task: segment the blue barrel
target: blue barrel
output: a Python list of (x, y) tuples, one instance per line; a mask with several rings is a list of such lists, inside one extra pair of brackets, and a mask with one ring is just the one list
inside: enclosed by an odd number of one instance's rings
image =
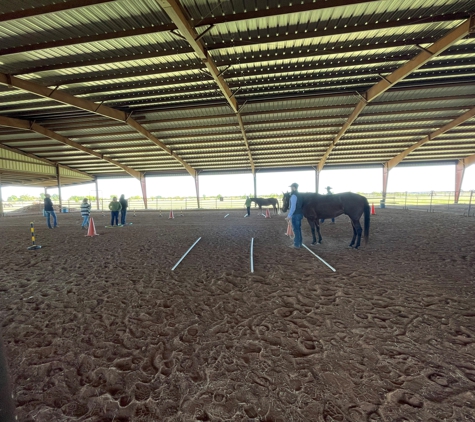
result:
[(64, 207), (62, 209), (62, 213), (68, 213), (68, 208)]

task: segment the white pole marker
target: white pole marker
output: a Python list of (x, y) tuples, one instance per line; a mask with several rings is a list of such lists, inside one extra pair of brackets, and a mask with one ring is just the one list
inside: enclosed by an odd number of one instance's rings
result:
[(315, 256), (322, 262), (327, 266), (334, 272), (336, 272), (336, 269), (335, 269), (325, 261), (316, 254), (305, 245), (303, 244), (301, 245), (304, 247), (311, 253)]
[(175, 265), (172, 269), (171, 271), (174, 271), (175, 269), (181, 262), (186, 256), (193, 248), (201, 239), (201, 237), (195, 241), (195, 242), (181, 258)]
[(223, 217), (225, 218), (230, 215), (228, 214), (227, 214)]
[(254, 273), (254, 267), (253, 256), (253, 252), (254, 238), (252, 238), (251, 241), (250, 258), (251, 273)]

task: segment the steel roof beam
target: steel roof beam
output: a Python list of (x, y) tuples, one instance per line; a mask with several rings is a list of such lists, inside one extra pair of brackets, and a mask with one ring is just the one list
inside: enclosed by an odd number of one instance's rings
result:
[[(2, 149), (37, 160), (42, 162), (52, 167), (59, 165), (66, 169), (86, 176), (91, 177), (91, 175), (87, 173), (71, 167), (43, 158), (30, 153), (25, 152), (19, 149), (10, 147), (5, 145), (0, 145), (0, 149)], [(52, 176), (52, 178), (56, 179), (56, 176)]]
[[(132, 176), (136, 178), (140, 179), (140, 173), (133, 169), (107, 157), (95, 151), (81, 145), (57, 133), (43, 127), (34, 122), (6, 117), (0, 116), (0, 126), (12, 127), (29, 131), (33, 131), (51, 139), (55, 140), (65, 145), (67, 145), (75, 149), (96, 157), (109, 162), (110, 163), (121, 168)], [(47, 154), (49, 151), (45, 151)]]
[(234, 112), (238, 113), (238, 107), (237, 102), (225, 80), (222, 76), (214, 61), (209, 54), (203, 42), (200, 38), (187, 13), (179, 2), (174, 0), (156, 0), (162, 9), (166, 12), (182, 35), (190, 45), (198, 57), (204, 64), (215, 81)]
[(19, 10), (12, 12), (0, 14), (0, 22), (4, 22), (8, 21), (37, 16), (79, 8), (96, 5), (113, 1), (115, 0), (68, 0), (70, 1), (61, 2), (54, 4), (45, 5), (32, 8)]
[(426, 143), (434, 139), (444, 133), (460, 125), (475, 116), (475, 107), (474, 107), (468, 111), (451, 122), (445, 125), (436, 131), (427, 136), (415, 144), (405, 150), (390, 160), (384, 165), (389, 171), (393, 168), (408, 156), (412, 152)]
[(196, 172), (193, 168), (180, 157), (174, 153), (167, 146), (131, 117), (131, 113), (112, 108), (102, 104), (97, 104), (91, 101), (73, 96), (65, 92), (55, 88), (53, 89), (45, 87), (33, 82), (17, 78), (13, 76), (0, 73), (0, 84), (12, 87), (35, 94), (41, 97), (50, 98), (56, 101), (81, 109), (115, 120), (123, 122), (131, 127), (165, 151), (182, 164), (191, 175), (195, 176)]
[(348, 129), (358, 117), (367, 104), (371, 102), (411, 73), (422, 66), (434, 57), (440, 54), (460, 39), (469, 34), (473, 24), (473, 20), (469, 18), (430, 46), (421, 51), (417, 56), (384, 78), (365, 92), (349, 117), (318, 164), (318, 170), (321, 171), (328, 157), (338, 141), (343, 137)]
[(239, 113), (239, 107), (236, 99), (233, 93), (212, 58), (209, 54), (204, 44), (196, 30), (190, 22), (191, 21), (187, 13), (179, 2), (175, 0), (157, 0), (159, 4), (162, 8), (169, 16), (195, 52), (205, 65), (229, 104), (235, 113), (243, 138), (247, 151), (251, 167), (252, 174), (255, 174), (255, 168), (242, 119)]

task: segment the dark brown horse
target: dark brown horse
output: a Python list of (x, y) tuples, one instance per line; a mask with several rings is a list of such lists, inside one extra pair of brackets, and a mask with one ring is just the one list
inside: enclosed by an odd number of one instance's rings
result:
[(279, 203), (278, 199), (274, 198), (250, 198), (252, 202), (253, 201), (259, 206), (259, 210), (262, 214), (262, 207), (265, 206), (272, 206), (274, 211), (274, 214), (277, 214), (279, 209)]
[[(313, 245), (317, 243), (315, 232), (315, 228), (318, 233), (318, 243), (322, 242), (319, 224), (319, 219), (333, 218), (343, 214), (348, 215), (352, 223), (353, 229), (353, 237), (349, 246), (359, 248), (361, 241), (361, 236), (363, 231), (360, 222), (360, 218), (364, 213), (364, 233), (365, 245), (369, 237), (370, 213), (370, 207), (367, 198), (361, 195), (349, 192), (344, 193), (329, 195), (321, 195), (314, 193), (299, 193), (302, 201), (303, 214), (310, 225), (313, 237)], [(292, 194), (287, 192), (283, 194), (283, 202), (282, 211), (285, 212), (290, 208), (290, 198)]]

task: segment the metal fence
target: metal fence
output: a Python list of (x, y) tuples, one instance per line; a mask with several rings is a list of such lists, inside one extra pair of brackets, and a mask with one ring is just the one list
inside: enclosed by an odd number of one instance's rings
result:
[[(382, 192), (360, 193), (368, 198), (369, 203), (379, 208), (391, 208), (432, 212), (452, 212), (462, 215), (475, 216), (475, 198), (474, 191), (461, 192), (458, 203), (454, 203), (455, 192), (432, 192), (396, 192), (388, 193), (384, 202)], [(189, 197), (185, 198), (148, 198), (148, 210), (177, 211), (198, 209), (198, 202), (196, 197)], [(4, 215), (43, 214), (43, 201), (3, 201)], [(245, 197), (229, 197), (215, 198), (201, 197), (199, 209), (222, 209), (244, 209)], [(56, 206), (57, 211), (74, 213), (80, 211), (80, 202), (66, 200), (62, 202), (62, 211)], [(145, 210), (143, 199), (129, 199), (129, 211)], [(107, 211), (110, 199), (99, 199), (99, 211)], [(97, 202), (92, 200), (92, 209), (97, 211)]]

